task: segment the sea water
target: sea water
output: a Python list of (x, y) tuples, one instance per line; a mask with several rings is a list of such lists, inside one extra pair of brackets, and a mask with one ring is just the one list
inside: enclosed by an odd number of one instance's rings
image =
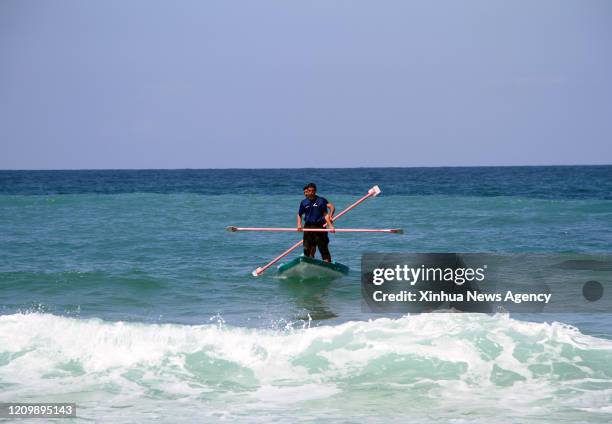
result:
[[(359, 266), (362, 252), (612, 252), (612, 166), (588, 167), (415, 168), (258, 170), (92, 171), (0, 171), (0, 402), (77, 402), (79, 417), (116, 422), (242, 421), (247, 422), (387, 421), (418, 422), (609, 422), (612, 418), (612, 314), (520, 317), (504, 314), (490, 315), (439, 313), (407, 316), (363, 313), (361, 307)], [(277, 279), (273, 270), (255, 279), (250, 273), (300, 239), (295, 233), (228, 233), (225, 226), (293, 226), (304, 184), (316, 181), (320, 193), (341, 210), (378, 183), (383, 194), (364, 203), (336, 222), (338, 227), (403, 227), (406, 234), (333, 234), (330, 246), (333, 257), (353, 269), (349, 275), (333, 282), (288, 282)]]

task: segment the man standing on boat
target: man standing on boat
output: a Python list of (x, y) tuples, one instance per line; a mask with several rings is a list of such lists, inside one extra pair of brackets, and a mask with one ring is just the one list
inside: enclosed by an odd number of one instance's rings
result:
[[(299, 232), (304, 228), (324, 228), (333, 229), (333, 215), (335, 211), (334, 205), (326, 199), (316, 195), (317, 186), (313, 183), (310, 183), (304, 187), (305, 199), (301, 202), (297, 217), (297, 228)], [(317, 247), (323, 260), (327, 262), (331, 262), (331, 256), (328, 248), (329, 240), (327, 232), (304, 232), (303, 240), (304, 256), (314, 258)], [(304, 216), (304, 224), (303, 224), (302, 216)]]

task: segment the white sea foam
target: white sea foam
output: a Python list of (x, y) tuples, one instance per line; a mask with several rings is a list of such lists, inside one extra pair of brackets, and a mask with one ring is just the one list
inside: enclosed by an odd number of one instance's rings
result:
[(143, 419), (187, 421), (195, 417), (252, 421), (274, 414), (280, 419), (299, 416), (332, 418), (352, 414), (373, 420), (408, 413), (424, 422), (434, 407), (441, 418), (451, 420), (462, 414), (480, 418), (514, 416), (521, 422), (559, 415), (568, 420), (588, 414), (591, 421), (609, 417), (612, 394), (612, 342), (582, 334), (567, 324), (522, 322), (503, 316), (456, 314), (434, 314), (349, 322), (340, 325), (281, 331), (230, 327), (220, 323), (195, 326), (168, 324), (111, 323), (96, 319), (79, 319), (37, 313), (0, 316), (0, 401), (77, 401), (84, 416), (94, 417), (107, 413), (117, 422)]

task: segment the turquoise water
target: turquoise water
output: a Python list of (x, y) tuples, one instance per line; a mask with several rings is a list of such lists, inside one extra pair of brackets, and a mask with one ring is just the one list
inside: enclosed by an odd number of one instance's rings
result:
[[(428, 169), (160, 171), (76, 171), (64, 172), (0, 171), (0, 401), (77, 401), (80, 416), (116, 422), (217, 420), (248, 421), (347, 421), (385, 422), (392, 418), (416, 422), (459, 420), (465, 422), (610, 422), (612, 415), (612, 315), (536, 317), (534, 322), (508, 315), (430, 314), (409, 316), (373, 315), (361, 312), (359, 272), (361, 252), (611, 252), (612, 244), (612, 167), (546, 167), (542, 168), (434, 168)], [(317, 181), (321, 192), (341, 210), (377, 183), (383, 191), (338, 221), (338, 227), (403, 227), (405, 235), (334, 234), (330, 246), (333, 257), (355, 271), (335, 282), (305, 284), (279, 281), (271, 271), (256, 279), (249, 274), (298, 240), (295, 234), (227, 233), (225, 226), (293, 226), (303, 183)]]

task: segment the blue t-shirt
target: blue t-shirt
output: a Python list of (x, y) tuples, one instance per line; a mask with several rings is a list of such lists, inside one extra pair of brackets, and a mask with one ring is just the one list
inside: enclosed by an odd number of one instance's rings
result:
[(325, 217), (324, 216), (327, 212), (327, 206), (328, 202), (325, 198), (317, 196), (313, 201), (307, 198), (306, 198), (301, 202), (298, 213), (299, 216), (305, 215), (305, 219), (304, 219), (306, 223), (317, 223), (325, 221)]

